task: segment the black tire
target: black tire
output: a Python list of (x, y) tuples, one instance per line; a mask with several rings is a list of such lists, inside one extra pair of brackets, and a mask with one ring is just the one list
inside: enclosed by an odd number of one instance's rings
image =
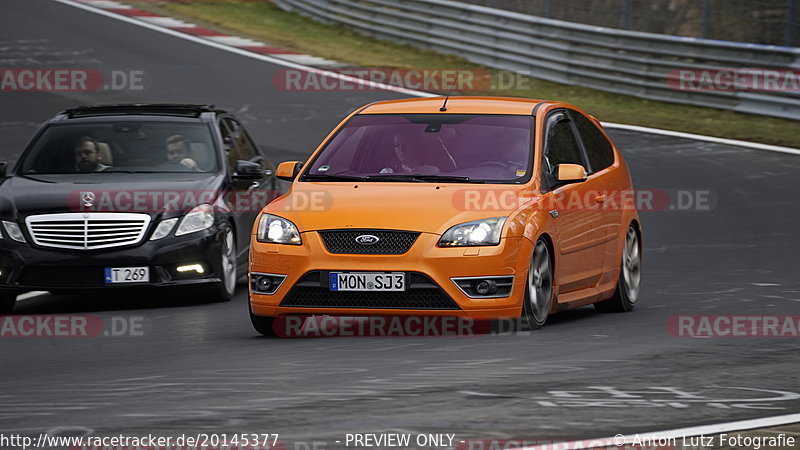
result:
[(268, 336), (273, 337), (277, 335), (274, 328), (275, 318), (271, 317), (258, 316), (250, 312), (250, 319), (253, 327), (255, 331), (264, 336)]
[(628, 229), (622, 253), (622, 259), (618, 281), (614, 294), (610, 299), (594, 304), (596, 311), (606, 313), (629, 312), (634, 309), (639, 292), (641, 280), (641, 239), (638, 231), (632, 224)]
[(539, 239), (535, 245), (526, 280), (526, 286), (521, 323), (531, 330), (537, 330), (542, 328), (547, 320), (554, 296), (553, 287), (553, 266), (548, 245), (543, 239)]
[(15, 305), (16, 301), (16, 294), (8, 294), (4, 293), (0, 295), (0, 315), (5, 315), (11, 313)]
[[(234, 297), (238, 280), (238, 265), (235, 239), (232, 226), (230, 226), (225, 229), (219, 253), (217, 256), (220, 264), (220, 277), (222, 281), (214, 284), (213, 289), (205, 291), (204, 298), (210, 301), (219, 302), (228, 302)], [(232, 266), (232, 275), (227, 271)]]

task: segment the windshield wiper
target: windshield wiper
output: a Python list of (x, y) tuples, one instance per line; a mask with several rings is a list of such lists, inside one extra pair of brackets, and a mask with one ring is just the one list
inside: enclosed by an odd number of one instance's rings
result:
[(351, 176), (335, 174), (308, 174), (303, 177), (303, 181), (364, 181), (368, 178), (356, 176)]
[(378, 175), (368, 176), (366, 180), (404, 180), (422, 182), (450, 182), (473, 183), (486, 183), (482, 180), (474, 180), (468, 177), (462, 176), (437, 175), (429, 174), (386, 174), (384, 175)]

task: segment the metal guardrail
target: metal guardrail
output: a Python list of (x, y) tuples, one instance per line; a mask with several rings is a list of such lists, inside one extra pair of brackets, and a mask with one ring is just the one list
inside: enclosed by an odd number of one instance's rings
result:
[(371, 35), (459, 56), (490, 67), (518, 72), (553, 82), (581, 86), (648, 99), (800, 120), (800, 92), (694, 91), (676, 89), (670, 85), (670, 74), (677, 70), (750, 68), (800, 71), (800, 48), (768, 46), (662, 35), (599, 27), (549, 19), (503, 10), (445, 0), (275, 0), (280, 7), (324, 22), (341, 24)]

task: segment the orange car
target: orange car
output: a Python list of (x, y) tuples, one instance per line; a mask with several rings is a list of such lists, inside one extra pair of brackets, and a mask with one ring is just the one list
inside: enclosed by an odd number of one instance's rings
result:
[(641, 229), (627, 165), (596, 119), (570, 104), (510, 98), (455, 97), (383, 101), (364, 106), (347, 117), (322, 143), (305, 165), (295, 161), (280, 164), (277, 177), (294, 181), (288, 193), (264, 208), (254, 226), (250, 257), (250, 312), (254, 329), (265, 335), (273, 334), (274, 318), (286, 315), (439, 315), (480, 319), (519, 318), (533, 330), (542, 326), (551, 313), (593, 303), (599, 311), (631, 311), (638, 296), (641, 274)]

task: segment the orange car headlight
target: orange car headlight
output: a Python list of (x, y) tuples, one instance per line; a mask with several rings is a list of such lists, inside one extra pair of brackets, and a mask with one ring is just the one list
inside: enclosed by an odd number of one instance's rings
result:
[(472, 221), (456, 225), (447, 230), (442, 236), (438, 244), (441, 247), (485, 246), (492, 246), (499, 245), (503, 227), (507, 217), (499, 217)]
[(283, 244), (296, 245), (301, 245), (302, 243), (298, 229), (295, 224), (288, 220), (271, 214), (262, 214), (259, 221), (257, 232), (257, 239), (259, 242)]

